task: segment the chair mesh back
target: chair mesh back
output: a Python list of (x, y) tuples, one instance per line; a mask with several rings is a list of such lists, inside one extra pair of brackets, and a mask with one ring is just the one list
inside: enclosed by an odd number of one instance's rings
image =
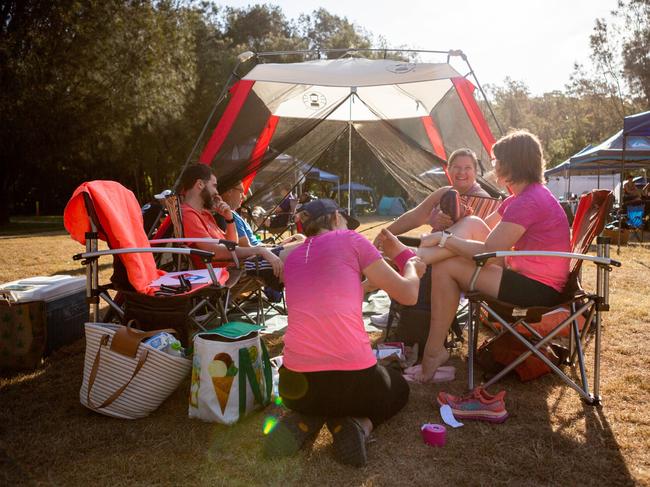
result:
[(499, 207), (503, 200), (494, 198), (475, 196), (470, 196), (464, 195), (459, 198), (461, 198), (461, 202), (467, 206), (471, 207), (474, 215), (484, 220)]
[(163, 203), (168, 213), (172, 223), (174, 236), (176, 238), (182, 238), (184, 237), (182, 221), (182, 213), (180, 205), (181, 204), (179, 196), (176, 194), (172, 194), (164, 199)]
[[(609, 190), (595, 190), (582, 196), (580, 199), (573, 224), (571, 244), (572, 252), (577, 253), (587, 253), (595, 237), (602, 232), (606, 223), (608, 215), (614, 203), (614, 194)], [(573, 259), (570, 267), (572, 275), (579, 272), (582, 260)]]

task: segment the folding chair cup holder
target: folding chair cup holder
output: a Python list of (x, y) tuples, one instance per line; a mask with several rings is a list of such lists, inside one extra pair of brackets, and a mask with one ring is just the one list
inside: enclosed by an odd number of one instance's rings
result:
[[(600, 405), (600, 363), (602, 324), (601, 313), (609, 310), (609, 274), (614, 266), (620, 267), (621, 263), (609, 257), (610, 238), (601, 236), (597, 238), (597, 256), (585, 255), (594, 237), (603, 231), (606, 219), (613, 204), (613, 194), (607, 190), (595, 190), (581, 197), (572, 229), (572, 252), (494, 252), (473, 256), (477, 266), (471, 281), (473, 287), (482, 268), (489, 259), (520, 255), (532, 255), (571, 259), (571, 273), (564, 292), (565, 302), (552, 307), (521, 307), (499, 301), (474, 291), (467, 294), (469, 303), (468, 338), (468, 386), (470, 390), (474, 388), (474, 370), (479, 326), (485, 318), (499, 324), (504, 333), (510, 333), (524, 346), (526, 351), (486, 382), (483, 387), (491, 386), (533, 355), (543, 362), (554, 373), (579, 394), (587, 404)], [(553, 346), (552, 340), (562, 331), (569, 330), (569, 342), (567, 363), (578, 366), (579, 380), (574, 379), (561, 370), (545, 352), (547, 346)], [(570, 308), (570, 314), (543, 337), (531, 325), (541, 320), (542, 315), (559, 307)], [(597, 267), (595, 292), (587, 292), (581, 288), (580, 269), (583, 261), (592, 261)], [(590, 387), (585, 360), (584, 350), (588, 337), (593, 333), (594, 348), (593, 393)], [(585, 322), (581, 331), (578, 324), (579, 317), (585, 317)], [(529, 337), (522, 335), (523, 329), (527, 330)]]

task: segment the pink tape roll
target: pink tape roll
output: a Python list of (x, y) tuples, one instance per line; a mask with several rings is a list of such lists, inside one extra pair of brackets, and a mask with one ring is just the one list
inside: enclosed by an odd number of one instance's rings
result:
[(421, 433), (424, 443), (430, 446), (439, 447), (443, 447), (446, 443), (446, 428), (439, 424), (424, 424), (421, 428)]

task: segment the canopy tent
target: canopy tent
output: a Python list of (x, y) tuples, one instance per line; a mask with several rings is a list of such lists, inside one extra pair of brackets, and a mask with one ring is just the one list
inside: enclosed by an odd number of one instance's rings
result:
[(342, 184), (333, 188), (332, 191), (346, 191), (350, 190), (354, 192), (374, 192), (373, 188), (367, 186), (359, 183), (353, 182)]
[(339, 176), (336, 175), (315, 167), (311, 167), (305, 174), (306, 179), (311, 179), (319, 181), (334, 183), (339, 183), (340, 179)]
[[(449, 183), (446, 174), (424, 180), (418, 176), (433, 167), (445, 168), (447, 155), (459, 147), (470, 147), (479, 155), (482, 173), (492, 169), (489, 156), (494, 139), (473, 95), (475, 86), (448, 63), (413, 63), (383, 59), (340, 58), (281, 64), (258, 64), (230, 89), (230, 101), (199, 158), (200, 162), (212, 165), (220, 179), (233, 180), (243, 179), (248, 186), (258, 171), (280, 154), (286, 153), (313, 166), (318, 162), (318, 157), (333, 143), (348, 136), (348, 183), (351, 179), (351, 139), (353, 131), (360, 137), (383, 167), (416, 201), (420, 201), (436, 188)], [(449, 51), (446, 56), (463, 55)], [(258, 60), (265, 60), (261, 53), (256, 56)]]

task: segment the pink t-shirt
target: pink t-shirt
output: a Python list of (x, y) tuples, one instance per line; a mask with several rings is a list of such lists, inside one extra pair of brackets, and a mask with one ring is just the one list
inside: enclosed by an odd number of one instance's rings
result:
[[(498, 209), (503, 221), (517, 224), (525, 228), (525, 232), (514, 245), (514, 250), (530, 250), (570, 252), (570, 232), (567, 218), (565, 212), (550, 191), (544, 185), (537, 183), (529, 184), (519, 195), (513, 195), (507, 198)], [(525, 276), (538, 281), (562, 292), (568, 278), (570, 263), (569, 259), (550, 257), (522, 257), (506, 257), (506, 264), (508, 268)]]
[(310, 372), (332, 370), (361, 370), (373, 366), (376, 362), (362, 319), (363, 290), (361, 285), (362, 270), (382, 257), (376, 248), (364, 237), (351, 230), (336, 230), (309, 238), (287, 257), (284, 268), (284, 275), (288, 313), (288, 327), (284, 340), (284, 364), (288, 369), (298, 372)]

